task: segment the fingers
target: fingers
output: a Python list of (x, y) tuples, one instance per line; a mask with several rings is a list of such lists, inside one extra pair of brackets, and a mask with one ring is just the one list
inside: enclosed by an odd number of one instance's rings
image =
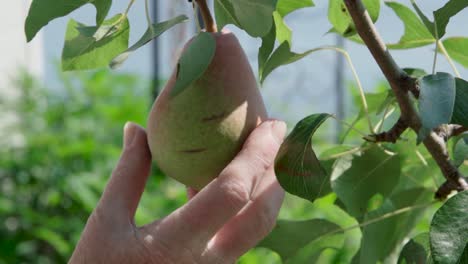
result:
[(267, 170), (273, 163), (276, 155), (284, 136), (286, 130), (286, 126), (283, 122), (275, 121), (267, 121), (254, 130), (247, 140), (238, 156), (226, 167), (217, 179), (213, 181), (203, 189), (185, 205), (166, 218), (161, 224), (160, 230), (173, 230), (172, 237), (185, 237), (190, 236), (190, 240), (199, 245), (206, 244), (226, 222), (234, 216), (248, 203), (253, 199), (252, 194)]
[(277, 181), (274, 173), (273, 166), (268, 171), (266, 176), (254, 194), (255, 198), (242, 210), (225, 225), (219, 231), (213, 239), (209, 242), (204, 254), (205, 259), (210, 260), (216, 260), (222, 258), (228, 263), (233, 263), (242, 255), (252, 248), (270, 232), (274, 226), (284, 198), (284, 192)]
[(191, 200), (198, 192), (198, 191), (190, 187), (187, 187), (187, 196), (188, 200)]
[(100, 202), (97, 208), (102, 211), (100, 213), (111, 217), (113, 222), (118, 223), (128, 224), (129, 222), (133, 223), (133, 219), (147, 180), (150, 172), (151, 162), (151, 155), (147, 144), (146, 133), (144, 129), (137, 125), (132, 123), (126, 123), (124, 130), (124, 149), (118, 164), (113, 172), (110, 180), (106, 187)]

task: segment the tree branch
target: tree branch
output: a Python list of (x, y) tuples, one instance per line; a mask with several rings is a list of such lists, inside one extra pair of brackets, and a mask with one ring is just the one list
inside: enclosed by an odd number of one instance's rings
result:
[[(401, 111), (401, 115), (400, 119), (416, 132), (421, 128), (421, 121), (411, 101), (409, 94), (410, 90), (413, 93), (418, 90), (416, 80), (410, 77), (397, 65), (375, 27), (366, 9), (361, 0), (344, 0), (345, 3), (355, 25), (357, 32), (366, 45), (388, 81), (396, 97)], [(446, 197), (447, 190), (464, 190), (468, 189), (468, 185), (465, 179), (461, 175), (458, 170), (450, 161), (446, 147), (445, 140), (434, 132), (432, 132), (423, 142), (426, 147), (436, 162), (449, 183), (443, 185), (444, 192), (437, 193), (437, 197), (442, 198)]]
[(463, 133), (468, 131), (468, 127), (465, 127), (461, 125), (455, 124), (450, 124), (446, 125), (442, 125), (433, 130), (435, 131), (434, 132), (438, 133), (436, 134), (443, 138), (447, 141), (452, 137), (454, 137), (459, 135)]
[(468, 127), (466, 127), (459, 125), (455, 124), (452, 124), (448, 125), (448, 138), (460, 135), (461, 134), (468, 131)]

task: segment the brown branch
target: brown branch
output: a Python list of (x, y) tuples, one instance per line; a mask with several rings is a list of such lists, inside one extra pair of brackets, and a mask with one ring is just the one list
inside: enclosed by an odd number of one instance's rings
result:
[(388, 142), (395, 143), (399, 139), (403, 132), (404, 132), (408, 129), (408, 125), (404, 119), (400, 118), (398, 120), (393, 127), (389, 130), (388, 131), (366, 137), (365, 140), (373, 142)]
[(454, 124), (450, 124), (448, 130), (449, 128), (448, 134), (449, 139), (451, 137), (457, 136), (463, 133), (468, 131), (468, 127), (465, 127), (460, 125)]
[(445, 141), (447, 141), (452, 137), (458, 136), (459, 135), (463, 133), (468, 131), (468, 127), (465, 127), (461, 125), (455, 124), (445, 124), (447, 125), (442, 125), (433, 130), (439, 136), (445, 139)]
[(195, 0), (198, 5), (200, 9), (201, 14), (204, 22), (206, 31), (209, 32), (217, 32), (217, 27), (212, 16), (207, 4), (206, 0)]
[[(468, 187), (468, 186), (465, 185), (463, 188), (463, 184), (466, 184), (467, 180), (468, 179), (464, 179), (463, 176), (460, 176), (459, 179), (463, 179), (463, 181), (458, 183), (458, 184), (452, 181), (449, 181), (449, 180), (445, 182), (440, 186), (435, 195), (436, 198), (439, 199), (444, 199), (453, 191), (462, 191), (467, 189)], [(457, 173), (459, 173), (458, 170)]]
[[(348, 11), (352, 18), (357, 32), (368, 48), (388, 81), (396, 97), (401, 111), (401, 115), (400, 119), (416, 132), (421, 128), (421, 121), (411, 101), (409, 94), (410, 90), (417, 98), (417, 83), (415, 79), (410, 77), (397, 65), (375, 27), (366, 9), (361, 0), (344, 0), (347, 7)], [(445, 140), (434, 132), (431, 132), (423, 142), (449, 183), (444, 185), (444, 189), (461, 190), (468, 189), (468, 185), (465, 178), (462, 177), (458, 170), (450, 161), (446, 147)], [(446, 198), (443, 195), (438, 198)], [(439, 193), (444, 195), (445, 192)]]

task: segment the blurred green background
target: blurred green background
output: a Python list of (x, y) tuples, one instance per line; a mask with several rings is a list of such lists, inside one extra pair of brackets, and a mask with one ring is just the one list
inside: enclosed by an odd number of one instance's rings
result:
[[(42, 87), (39, 82), (26, 73), (22, 73), (11, 88), (19, 91), (19, 100), (0, 101), (0, 111), (15, 113), (17, 121), (2, 129), (0, 137), (0, 236), (0, 263), (65, 263), (71, 254), (89, 215), (96, 204), (109, 176), (119, 157), (122, 143), (122, 128), (126, 121), (132, 121), (145, 126), (147, 113), (151, 105), (150, 84), (135, 76), (110, 73), (106, 70), (92, 73), (81, 73), (70, 75), (61, 75), (63, 89), (55, 90), (49, 87)], [(136, 218), (139, 223), (146, 222), (169, 213), (183, 203), (185, 199), (184, 187), (162, 176), (159, 171), (153, 170), (151, 178), (145, 191), (145, 196)], [(10, 140), (14, 134), (16, 139), (13, 145)]]

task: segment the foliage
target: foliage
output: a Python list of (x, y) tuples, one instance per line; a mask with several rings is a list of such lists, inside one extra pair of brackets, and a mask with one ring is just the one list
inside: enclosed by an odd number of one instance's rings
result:
[[(331, 262), (380, 263), (412, 263), (431, 252), (431, 259), (424, 258), (423, 262), (452, 263), (463, 261), (468, 254), (464, 224), (467, 213), (463, 208), (466, 203), (466, 191), (447, 201), (436, 214), (431, 227), (430, 220), (440, 205), (433, 201), (432, 193), (438, 189), (460, 183), (458, 190), (465, 189), (462, 176), (455, 182), (450, 177), (459, 177), (458, 167), (462, 167), (466, 159), (466, 135), (451, 135), (447, 130), (450, 125), (466, 126), (466, 81), (459, 75), (455, 61), (466, 68), (468, 61), (467, 37), (446, 37), (446, 29), (451, 19), (468, 6), (466, 0), (449, 0), (429, 17), (419, 7), (415, 1), (411, 1), (412, 8), (399, 2), (387, 1), (382, 6), (380, 0), (329, 0), (328, 16), (333, 32), (363, 45), (367, 33), (371, 33), (374, 45), (368, 45), (392, 87), (391, 91), (387, 88), (372, 94), (365, 95), (349, 55), (337, 47), (316, 47), (302, 53), (292, 51), (292, 31), (283, 19), (298, 9), (315, 6), (311, 0), (215, 0), (215, 16), (221, 27), (232, 24), (263, 41), (258, 54), (258, 74), (261, 83), (278, 67), (295, 62), (316, 51), (331, 49), (342, 53), (347, 59), (355, 77), (358, 89), (355, 105), (360, 105), (358, 113), (348, 131), (342, 135), (342, 144), (325, 149), (324, 155), (316, 155), (317, 148), (310, 140), (329, 114), (314, 114), (301, 120), (286, 141), (276, 162), (279, 183), (289, 192), (311, 202), (314, 209), (308, 219), (301, 221), (281, 221), (272, 234), (257, 246), (274, 250), (285, 263)], [(67, 14), (87, 3), (92, 2), (97, 10), (96, 25), (89, 27), (72, 20), (69, 24), (62, 60), (63, 70), (75, 70), (96, 68), (111, 64), (114, 58), (128, 55), (128, 12), (134, 1), (130, 1), (128, 9), (122, 14), (105, 20), (111, 1), (74, 1), (74, 5), (66, 5), (67, 0), (61, 0), (54, 11), (44, 9), (50, 0), (34, 0), (26, 22), (26, 34), (28, 41), (46, 24), (56, 18)], [(447, 58), (455, 74), (436, 72), (436, 59), (431, 73), (416, 69), (406, 69), (407, 76), (396, 64), (387, 49), (409, 49), (435, 44), (434, 58), (440, 53)], [(212, 38), (205, 32), (199, 32), (182, 56), (176, 81), (185, 84), (196, 80), (207, 67), (214, 51)], [(97, 154), (92, 151), (99, 138), (84, 138), (75, 132), (85, 128), (81, 127), (65, 138), (42, 138), (36, 130), (32, 140), (60, 140), (66, 151), (47, 148), (44, 152), (56, 151), (44, 158), (41, 152), (27, 159), (35, 159), (33, 164), (46, 162), (56, 155), (73, 155), (78, 147), (97, 155), (91, 157), (104, 159), (106, 148), (101, 148)], [(385, 46), (372, 25), (379, 20), (381, 7), (390, 8), (403, 23), (404, 31), (399, 41)], [(64, 239), (52, 232), (53, 228), (39, 228), (33, 233), (36, 238), (54, 240), (49, 243), (60, 253), (69, 252)], [(355, 221), (354, 225), (326, 214), (326, 210), (317, 210), (317, 206), (323, 203)], [(75, 182), (72, 190), (80, 190), (87, 186), (96, 186), (83, 179)], [(151, 34), (129, 49), (135, 50), (159, 34)], [(80, 201), (89, 206), (93, 200), (89, 194)], [(396, 120), (403, 120), (403, 128), (388, 125)], [(181, 22), (177, 18), (174, 24), (167, 21), (163, 31)], [(73, 145), (77, 138), (88, 146)], [(345, 236), (353, 228), (359, 235)], [(454, 163), (448, 162), (449, 145)], [(147, 13), (149, 30), (154, 29)], [(443, 184), (440, 169), (448, 181)], [(82, 107), (87, 103), (73, 98)], [(423, 140), (427, 149), (418, 146)], [(291, 244), (285, 244), (288, 239), (295, 239)], [(416, 133), (406, 131), (410, 126)], [(70, 172), (76, 163), (69, 164)], [(309, 232), (298, 233), (299, 228)], [(350, 249), (350, 244), (360, 246)], [(403, 87), (410, 82), (411, 88)], [(6, 203), (5, 208), (14, 208)], [(73, 191), (63, 195), (73, 195)], [(103, 109), (94, 109), (98, 113)]]
[[(143, 125), (150, 105), (149, 95), (149, 82), (143, 82), (134, 76), (111, 74), (107, 71), (99, 71), (91, 74), (63, 75), (63, 89), (57, 90), (40, 86), (38, 81), (28, 75), (24, 75), (18, 81), (15, 87), (20, 93), (20, 100), (4, 101), (0, 103), (1, 112), (15, 112), (18, 121), (1, 131), (0, 166), (0, 223), (0, 263), (66, 263), (76, 243), (90, 213), (95, 206), (110, 174), (117, 161), (121, 148), (123, 124), (129, 120)], [(185, 201), (185, 190), (178, 184), (163, 177), (158, 170), (154, 170), (145, 192), (142, 203), (137, 214), (137, 223), (147, 223), (172, 211)], [(12, 138), (20, 138), (19, 142), (10, 145)]]

